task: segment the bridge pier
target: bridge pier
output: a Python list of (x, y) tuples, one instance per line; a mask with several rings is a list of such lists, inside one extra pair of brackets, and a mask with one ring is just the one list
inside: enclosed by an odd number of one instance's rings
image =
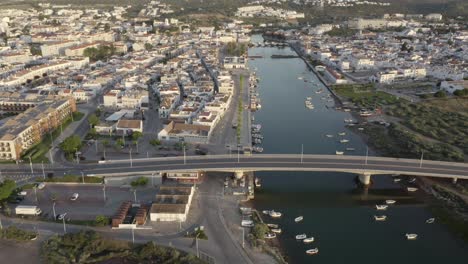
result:
[(371, 181), (371, 174), (369, 173), (362, 173), (364, 174), (359, 174), (358, 178), (359, 178), (360, 183), (365, 186), (366, 186), (370, 185)]

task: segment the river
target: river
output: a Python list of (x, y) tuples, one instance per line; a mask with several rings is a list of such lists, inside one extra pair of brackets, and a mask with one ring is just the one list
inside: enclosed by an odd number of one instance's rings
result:
[[(468, 255), (466, 244), (452, 235), (445, 226), (437, 223), (427, 225), (424, 221), (432, 216), (425, 205), (410, 197), (388, 176), (373, 176), (373, 184), (367, 194), (356, 189), (354, 179), (355, 175), (344, 173), (306, 172), (257, 172), (256, 174), (262, 181), (262, 188), (255, 193), (254, 205), (257, 210), (273, 209), (284, 213), (278, 221), (265, 216), (266, 222), (279, 223), (283, 231), (278, 237), (289, 263), (393, 263), (466, 263)], [(262, 124), (263, 143), (264, 153), (300, 153), (302, 146), (305, 154), (335, 154), (335, 150), (343, 150), (348, 147), (355, 148), (353, 152), (345, 152), (345, 155), (366, 155), (366, 145), (360, 138), (345, 127), (344, 119), (351, 118), (349, 113), (337, 111), (332, 107), (333, 103), (321, 98), (328, 96), (329, 92), (307, 68), (304, 62), (298, 58), (282, 59), (270, 59), (271, 54), (296, 55), (290, 48), (253, 47), (249, 49), (249, 55), (259, 55), (264, 57), (249, 60), (249, 67), (260, 78), (259, 89), (262, 109), (254, 113), (255, 119), (254, 123)], [(396, 198), (397, 204), (382, 212), (389, 218), (384, 222), (374, 222), (373, 215), (382, 213), (376, 211), (374, 206), (388, 198)], [(316, 237), (316, 242), (306, 245), (295, 240), (295, 235), (301, 233)], [(345, 145), (339, 142), (339, 132), (347, 132), (345, 137), (351, 141)], [(305, 108), (304, 102), (307, 96), (312, 96), (313, 110)], [(305, 250), (319, 247), (319, 254), (314, 256), (305, 255)], [(413, 241), (406, 240), (405, 233), (418, 233), (418, 239)], [(294, 218), (302, 214), (305, 220), (300, 223), (295, 223)], [(261, 41), (261, 36), (255, 35), (252, 41), (256, 42)], [(320, 88), (324, 90), (320, 95), (314, 92)], [(325, 134), (333, 134), (334, 138), (327, 138)], [(301, 76), (307, 81), (297, 79)], [(400, 202), (395, 196), (402, 198)]]

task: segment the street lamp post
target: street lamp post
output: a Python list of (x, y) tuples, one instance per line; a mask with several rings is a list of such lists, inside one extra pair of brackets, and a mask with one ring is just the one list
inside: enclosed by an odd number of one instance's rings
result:
[(132, 242), (134, 245), (135, 242), (134, 229), (133, 227), (131, 228), (132, 232)]
[(242, 248), (246, 247), (245, 246), (245, 231), (243, 227), (242, 228)]
[(84, 173), (85, 172), (81, 171), (82, 181), (83, 185), (85, 182), (84, 177)]
[(301, 163), (303, 163), (303, 157), (304, 149), (303, 144), (301, 144)]
[(45, 176), (44, 164), (45, 163), (41, 162), (42, 169), (43, 179), (45, 180), (46, 177)]
[(237, 152), (238, 156), (237, 154), (238, 158), (238, 163), (240, 163), (240, 148), (241, 147), (237, 146)]
[(38, 202), (37, 191), (37, 187), (35, 187), (33, 188), (35, 193), (35, 197), (36, 203)]
[(133, 192), (134, 194), (134, 200), (136, 204), (137, 201), (136, 190), (135, 188)]
[(54, 164), (54, 162), (52, 154), (52, 147), (49, 151), (49, 153), (51, 164)]
[(184, 166), (186, 163), (186, 153), (185, 142), (183, 145), (183, 149), (184, 161)]
[(369, 164), (368, 163), (368, 147), (366, 147), (366, 152), (365, 165)]
[(196, 242), (196, 246), (197, 256), (198, 259), (200, 256), (199, 252), (198, 239), (198, 235), (199, 237), (200, 233), (198, 233), (195, 238)]
[(65, 218), (67, 214), (68, 213), (64, 213), (63, 218), (62, 217), (63, 222), (64, 234), (66, 234), (66, 227)]
[(79, 158), (78, 149), (75, 148), (76, 161), (78, 165), (79, 163)]
[(31, 173), (32, 174), (34, 174), (32, 162), (31, 156), (29, 156), (30, 165)]
[(103, 189), (103, 193), (104, 203), (106, 200), (106, 187), (104, 184)]
[(424, 153), (422, 150), (420, 161), (420, 168), (422, 168), (423, 159), (423, 155)]
[(53, 205), (52, 210), (53, 208), (54, 220), (55, 221), (57, 216), (56, 215), (55, 207), (56, 203), (54, 201)]
[(130, 148), (129, 151), (130, 165), (131, 169), (133, 167), (132, 152), (132, 148)]

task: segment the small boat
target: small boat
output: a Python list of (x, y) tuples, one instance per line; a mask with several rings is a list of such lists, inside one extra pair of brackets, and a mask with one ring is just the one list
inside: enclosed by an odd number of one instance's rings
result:
[(341, 136), (347, 135), (346, 134), (345, 132), (341, 132), (337, 134)]
[(393, 180), (396, 184), (396, 182), (400, 182), (402, 180), (399, 178), (394, 178)]
[(253, 183), (255, 183), (255, 187), (259, 188), (260, 186), (261, 188), (261, 183), (259, 178), (255, 178), (255, 182)]
[(346, 148), (346, 151), (354, 151), (356, 149), (354, 148)]
[(339, 143), (346, 143), (350, 141), (347, 139), (343, 139), (339, 141), (341, 142)]
[(297, 235), (294, 237), (298, 240), (302, 240), (306, 238), (308, 236), (305, 234), (301, 234)]
[(300, 76), (296, 79), (302, 80), (303, 78), (304, 77)]
[(302, 241), (305, 243), (310, 243), (314, 242), (314, 237), (309, 237), (311, 238), (306, 238)]
[(282, 233), (282, 229), (278, 228), (274, 228), (276, 229), (271, 229), (271, 232), (278, 234)]
[(269, 215), (270, 214), (270, 210), (263, 210), (262, 213), (266, 215)]
[(282, 216), (282, 213), (278, 212), (276, 212), (273, 210), (271, 210), (269, 214), (270, 216), (274, 218), (278, 218)]
[(276, 238), (276, 234), (274, 233), (267, 233), (265, 236), (266, 239), (269, 239)]
[(426, 220), (426, 222), (427, 224), (431, 224), (435, 222), (435, 218), (430, 218)]
[(409, 179), (408, 182), (410, 183), (414, 183), (416, 180), (416, 178), (412, 177), (414, 178)]
[(376, 205), (376, 209), (379, 210), (386, 210), (388, 207), (388, 205)]
[(385, 221), (387, 217), (386, 215), (378, 215), (380, 216), (374, 215), (374, 219), (377, 221)]
[(265, 224), (270, 228), (275, 228), (275, 229), (279, 228), (279, 225), (277, 224), (273, 224), (269, 223), (271, 224)]
[(301, 222), (303, 220), (303, 216), (298, 216), (300, 217), (296, 217), (294, 220), (296, 223)]
[(343, 111), (345, 112), (349, 112), (352, 110), (348, 108), (343, 108)]
[(372, 113), (367, 111), (361, 111), (359, 115), (363, 117), (367, 117), (372, 115)]
[(331, 138), (333, 137), (333, 135), (327, 134), (326, 137)]
[(417, 239), (417, 236), (419, 235), (412, 233), (409, 233), (405, 234), (405, 235), (408, 241), (409, 240), (413, 240)]
[(336, 155), (342, 155), (345, 153), (342, 151), (335, 151)]
[(386, 204), (391, 205), (389, 204), (394, 204), (397, 202), (394, 200), (386, 200), (386, 202), (385, 200)]
[(407, 187), (407, 191), (410, 192), (414, 192), (418, 190), (418, 188), (412, 187)]
[(312, 249), (306, 250), (306, 254), (311, 255), (319, 254), (317, 253), (319, 252), (318, 248), (316, 248)]
[(312, 101), (312, 97), (310, 96), (306, 97), (306, 99), (310, 101), (311, 99)]

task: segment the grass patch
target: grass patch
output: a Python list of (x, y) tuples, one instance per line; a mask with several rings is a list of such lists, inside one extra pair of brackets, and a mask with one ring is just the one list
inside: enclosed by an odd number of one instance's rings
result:
[[(82, 183), (83, 181), (83, 177), (80, 175), (65, 175), (62, 177), (50, 177), (45, 179), (41, 178), (37, 178), (36, 181), (41, 182), (46, 182), (67, 183)], [(103, 183), (103, 178), (91, 176), (86, 176), (85, 175), (84, 180), (85, 183)]]
[(81, 231), (77, 233), (71, 233), (60, 236), (54, 236), (44, 242), (41, 248), (41, 253), (44, 263), (145, 263), (168, 263), (193, 264), (206, 263), (191, 254), (172, 248), (157, 245), (153, 242), (149, 242), (145, 244), (136, 244), (134, 245), (130, 242), (105, 238), (95, 231)]
[(390, 94), (380, 91), (376, 91), (373, 84), (365, 84), (361, 85), (357, 84), (346, 84), (342, 85), (336, 85), (332, 86), (333, 90), (339, 95), (348, 99), (352, 102), (358, 106), (362, 108), (374, 108), (381, 107), (387, 105), (394, 104), (400, 101), (398, 98)]
[(242, 75), (240, 75), (240, 79), (239, 98), (238, 107), (237, 112), (238, 110), (237, 123), (237, 130), (236, 132), (238, 145), (240, 143), (242, 130), (242, 122), (243, 104), (242, 96), (243, 90), (244, 76)]
[(9, 228), (5, 228), (0, 231), (0, 238), (4, 239), (20, 241), (29, 241), (37, 237), (39, 235), (35, 232), (29, 231), (17, 228), (18, 227), (12, 226), (7, 227)]

